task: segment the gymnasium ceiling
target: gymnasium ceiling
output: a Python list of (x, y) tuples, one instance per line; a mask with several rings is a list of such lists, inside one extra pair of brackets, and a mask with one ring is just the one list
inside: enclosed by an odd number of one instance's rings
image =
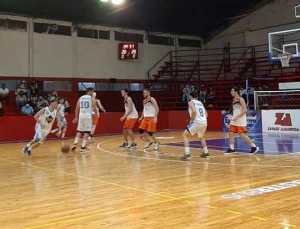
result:
[(111, 26), (117, 26), (129, 28), (141, 29), (149, 31), (158, 31), (182, 34), (187, 34), (199, 36), (203, 38), (208, 38), (218, 30), (226, 28), (232, 20), (232, 18), (238, 19), (242, 15), (249, 12), (254, 8), (268, 3), (271, 0), (125, 0), (124, 4), (117, 6), (107, 3), (103, 3), (98, 0), (0, 0), (0, 10), (4, 12), (51, 19), (67, 20), (75, 23), (96, 24)]

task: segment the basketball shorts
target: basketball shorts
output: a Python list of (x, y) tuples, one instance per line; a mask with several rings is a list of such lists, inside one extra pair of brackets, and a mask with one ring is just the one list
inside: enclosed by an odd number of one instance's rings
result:
[(207, 126), (207, 122), (197, 123), (196, 122), (189, 124), (187, 127), (187, 129), (192, 136), (195, 136), (193, 135), (197, 134), (199, 138), (204, 136)]
[(90, 132), (92, 129), (92, 118), (82, 118), (78, 120), (78, 122), (77, 131), (82, 132)]
[(65, 117), (61, 117), (60, 120), (61, 126), (63, 127), (67, 126), (67, 121)]
[(134, 126), (137, 120), (137, 118), (128, 118), (127, 120), (126, 118), (124, 125), (123, 124), (123, 129), (133, 129)]
[(156, 123), (153, 122), (153, 117), (145, 117), (142, 121), (139, 127), (139, 129), (141, 129), (148, 132), (154, 132), (152, 133), (156, 132)]
[(93, 114), (92, 119), (93, 117), (93, 125), (98, 125), (99, 117), (97, 114)]
[(247, 127), (245, 126), (238, 126), (230, 124), (229, 128), (229, 132), (238, 133), (247, 133)]
[(50, 129), (48, 130), (43, 130), (40, 125), (36, 125), (35, 130), (34, 140), (39, 141), (39, 143), (42, 143), (40, 144), (44, 143), (44, 142), (46, 139), (50, 131)]

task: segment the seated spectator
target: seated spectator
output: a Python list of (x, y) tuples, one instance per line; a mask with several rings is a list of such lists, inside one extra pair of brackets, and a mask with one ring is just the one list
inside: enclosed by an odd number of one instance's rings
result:
[(242, 85), (240, 88), (240, 95), (245, 101), (247, 104), (247, 95), (246, 90)]
[(22, 108), (26, 103), (27, 101), (27, 98), (23, 91), (20, 91), (16, 97), (16, 111), (19, 111), (21, 107)]
[(250, 87), (249, 85), (248, 89), (249, 103), (250, 106), (254, 105), (254, 91), (255, 91), (254, 87)]
[(56, 99), (60, 98), (59, 97), (57, 91), (53, 91), (52, 93), (52, 97), (51, 95), (52, 99), (54, 97)]
[(68, 114), (70, 113), (70, 105), (68, 101), (64, 98), (61, 98), (59, 101), (60, 104), (64, 105), (64, 112)]
[(39, 96), (39, 100), (37, 102), (36, 108), (36, 112), (37, 112), (43, 108), (48, 106), (48, 102), (42, 97), (44, 96)]
[(0, 102), (0, 116), (3, 116), (4, 112), (3, 110), (1, 100)]
[(32, 96), (32, 97), (29, 103), (32, 108), (34, 109), (35, 113), (37, 112), (36, 107), (37, 109), (37, 100), (38, 102), (37, 96)]
[(0, 102), (4, 101), (4, 100), (6, 101), (6, 105), (10, 104), (9, 103), (9, 91), (7, 87), (6, 88), (6, 84), (3, 83), (1, 88), (0, 89)]
[(200, 97), (200, 101), (204, 103), (205, 103), (206, 99), (206, 89), (204, 85), (201, 85), (200, 90), (200, 95), (199, 93)]
[(207, 97), (207, 101), (208, 107), (213, 107), (214, 106), (215, 98), (216, 97), (214, 92), (212, 88), (210, 88), (210, 91)]
[(37, 82), (33, 80), (30, 85), (30, 95), (31, 97), (36, 96), (37, 96), (39, 92), (38, 87), (38, 86)]
[(22, 111), (21, 109), (23, 115), (27, 116), (31, 116), (34, 115), (34, 110), (30, 105), (29, 103), (26, 103), (26, 105), (22, 107)]
[(189, 101), (189, 97), (190, 93), (191, 90), (189, 85), (186, 85), (184, 89), (183, 90), (182, 101), (184, 102), (188, 102)]
[(26, 95), (27, 99), (30, 99), (30, 92), (31, 91), (27, 90), (26, 83), (25, 81), (21, 81), (17, 86), (15, 93), (17, 95), (21, 92)]

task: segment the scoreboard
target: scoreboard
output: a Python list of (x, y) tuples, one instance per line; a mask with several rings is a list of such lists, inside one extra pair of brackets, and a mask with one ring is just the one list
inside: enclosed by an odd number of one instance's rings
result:
[(119, 58), (120, 60), (131, 59), (138, 59), (138, 43), (120, 43), (119, 46)]

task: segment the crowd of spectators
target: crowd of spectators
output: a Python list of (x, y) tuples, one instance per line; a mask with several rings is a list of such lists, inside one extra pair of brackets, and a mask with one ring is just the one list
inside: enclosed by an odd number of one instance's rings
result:
[(206, 104), (207, 107), (211, 108), (213, 107), (215, 102), (216, 96), (215, 92), (213, 88), (207, 88), (203, 85), (200, 86), (200, 90), (199, 90), (192, 85), (186, 85), (183, 89), (182, 101), (184, 102), (188, 102), (189, 100), (189, 98), (190, 92), (195, 91), (196, 91), (198, 95), (198, 99), (204, 104)]
[[(70, 106), (68, 102), (65, 98), (60, 98), (55, 90), (50, 94), (40, 90), (37, 82), (33, 80), (29, 84), (25, 81), (20, 81), (17, 85), (15, 91), (15, 109), (17, 113), (21, 112), (22, 115), (30, 116), (33, 115), (43, 108), (49, 106), (49, 100), (54, 98), (58, 99), (61, 104), (64, 104), (65, 108), (65, 112), (70, 113)], [(4, 115), (4, 111), (3, 102), (5, 101), (7, 107), (9, 104), (9, 91), (4, 82), (0, 89), (0, 116)]]

